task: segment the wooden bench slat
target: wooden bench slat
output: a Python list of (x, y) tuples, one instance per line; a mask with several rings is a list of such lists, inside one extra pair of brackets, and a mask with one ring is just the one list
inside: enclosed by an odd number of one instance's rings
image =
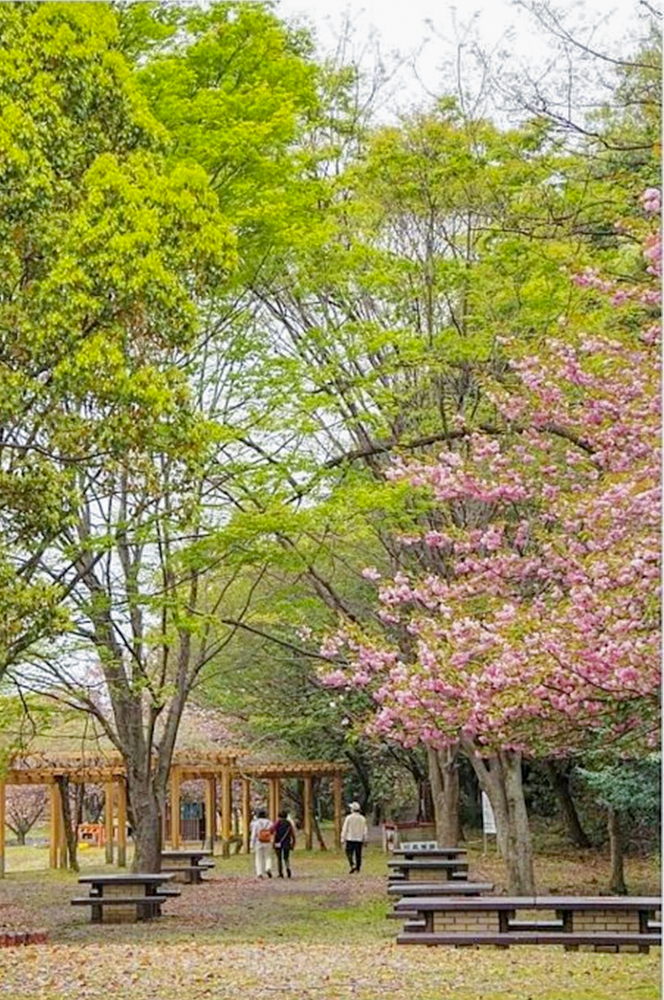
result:
[(391, 868), (425, 870), (443, 868), (443, 869), (468, 867), (468, 862), (463, 860), (440, 858), (412, 858), (414, 859), (392, 860), (388, 860), (387, 865)]
[(210, 869), (200, 866), (170, 866), (163, 870), (170, 873), (202, 873)]
[(623, 933), (589, 933), (511, 932), (501, 934), (464, 932), (456, 934), (446, 933), (429, 933), (413, 931), (400, 934), (397, 938), (397, 944), (466, 945), (493, 945), (506, 946), (520, 944), (553, 944), (569, 946), (587, 945), (602, 946), (635, 945), (647, 947), (661, 945), (661, 935), (653, 934)]
[[(437, 911), (481, 911), (526, 909), (531, 910), (554, 910), (558, 909), (577, 910), (610, 909), (638, 911), (643, 910), (660, 910), (662, 903), (657, 897), (622, 897), (618, 896), (606, 897), (514, 897), (494, 896), (453, 898), (433, 895), (416, 898), (419, 909)], [(412, 900), (406, 900), (404, 904), (412, 906)], [(401, 900), (395, 905), (398, 909)]]
[(492, 883), (475, 883), (468, 881), (461, 882), (431, 883), (420, 882), (388, 883), (387, 894), (392, 895), (432, 897), (442, 894), (446, 896), (465, 895), (478, 895), (491, 893), (495, 887)]
[(151, 905), (160, 904), (165, 901), (168, 897), (156, 895), (155, 896), (99, 897), (76, 897), (71, 900), (71, 905), (91, 905), (95, 906), (114, 905)]

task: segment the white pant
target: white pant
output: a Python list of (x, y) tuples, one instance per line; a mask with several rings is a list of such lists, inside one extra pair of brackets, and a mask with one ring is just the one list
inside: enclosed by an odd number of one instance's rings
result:
[(271, 870), (271, 866), (272, 844), (257, 842), (255, 849), (255, 867), (257, 876), (262, 876)]

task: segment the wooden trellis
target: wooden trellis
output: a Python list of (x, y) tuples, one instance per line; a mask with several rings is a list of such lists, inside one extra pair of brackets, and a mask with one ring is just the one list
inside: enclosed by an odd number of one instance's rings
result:
[[(268, 786), (268, 811), (271, 819), (276, 819), (281, 803), (281, 781), (291, 778), (303, 780), (303, 830), (306, 849), (311, 849), (313, 825), (313, 782), (316, 777), (332, 780), (334, 811), (334, 846), (340, 846), (342, 815), (342, 777), (348, 766), (343, 763), (322, 761), (254, 763), (238, 748), (227, 748), (209, 752), (181, 751), (175, 753), (169, 775), (169, 784), (172, 822), (169, 841), (172, 849), (181, 847), (179, 816), (182, 781), (203, 780), (205, 784), (205, 847), (215, 849), (218, 792), (220, 799), (222, 853), (228, 856), (232, 837), (233, 781), (241, 782), (241, 847), (248, 852), (251, 815), (251, 785), (253, 781), (266, 781)], [(103, 784), (105, 791), (104, 817), (106, 838), (106, 861), (126, 866), (127, 804), (125, 765), (117, 752), (97, 752), (85, 755), (34, 753), (14, 758), (0, 781), (0, 878), (5, 874), (5, 794), (7, 785), (47, 785), (50, 793), (49, 867), (64, 867), (66, 863), (65, 832), (59, 778), (66, 777), (70, 782)], [(164, 821), (164, 844), (167, 839)]]

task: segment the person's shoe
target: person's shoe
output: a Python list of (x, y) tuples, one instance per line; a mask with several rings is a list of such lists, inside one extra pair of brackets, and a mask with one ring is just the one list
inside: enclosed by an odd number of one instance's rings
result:
[(268, 878), (272, 878), (272, 872), (269, 870), (268, 869), (266, 873)]
[(282, 872), (279, 872), (278, 875), (279, 878), (283, 878), (284, 877)]
[(290, 869), (287, 869), (287, 877), (290, 878), (292, 877), (292, 874)]
[(356, 869), (353, 867), (352, 866), (349, 870), (349, 874), (350, 874), (354, 873)]

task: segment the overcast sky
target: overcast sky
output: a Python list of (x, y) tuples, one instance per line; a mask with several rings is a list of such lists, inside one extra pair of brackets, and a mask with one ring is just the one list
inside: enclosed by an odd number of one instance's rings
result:
[[(367, 43), (373, 28), (380, 39), (382, 52), (387, 58), (395, 49), (408, 58), (399, 75), (398, 100), (403, 105), (420, 103), (426, 93), (449, 92), (455, 76), (450, 67), (454, 62), (459, 43), (464, 42), (463, 74), (469, 81), (473, 73), (470, 51), (475, 40), (485, 52), (492, 53), (494, 62), (513, 72), (527, 62), (534, 73), (542, 72), (553, 54), (553, 43), (531, 15), (512, 0), (476, 0), (455, 5), (444, 0), (278, 0), (279, 11), (290, 18), (301, 15), (313, 24), (324, 48), (331, 47), (347, 12), (354, 27), (354, 46), (356, 51), (372, 48)], [(556, 0), (555, 6), (564, 16), (564, 23), (574, 30), (575, 37), (605, 53), (616, 52), (629, 38), (643, 33), (643, 6), (636, 0), (582, 0)]]

